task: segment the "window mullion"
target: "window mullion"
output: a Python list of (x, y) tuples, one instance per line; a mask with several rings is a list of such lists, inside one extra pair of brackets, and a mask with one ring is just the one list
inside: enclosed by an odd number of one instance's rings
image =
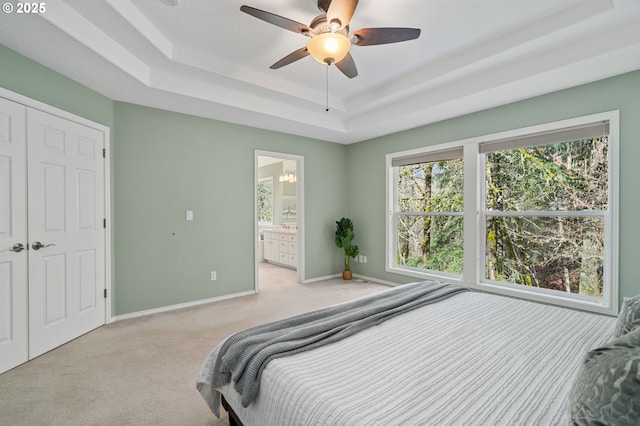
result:
[(392, 167), (389, 159), (387, 167), (392, 171), (388, 183), (392, 188), (388, 191), (390, 194), (388, 209), (388, 221), (390, 224), (387, 235), (388, 241), (387, 245), (388, 250), (387, 257), (387, 267), (397, 267), (397, 263), (398, 239), (397, 231), (398, 225), (398, 214), (399, 210), (397, 201), (398, 197), (398, 168)]
[(481, 259), (480, 253), (481, 245), (485, 239), (480, 236), (481, 230), (479, 216), (483, 191), (482, 190), (484, 179), (481, 179), (481, 164), (478, 143), (471, 143), (464, 146), (463, 157), (463, 161), (464, 167), (463, 171), (464, 205), (463, 209), (464, 215), (463, 240), (463, 282), (468, 283), (475, 283), (479, 282), (481, 267), (480, 263)]
[(432, 217), (443, 216), (464, 216), (464, 212), (425, 212), (415, 211), (417, 212), (410, 211), (404, 212), (398, 211), (395, 216), (420, 216), (424, 217), (428, 216)]
[(593, 210), (576, 210), (574, 211), (483, 211), (483, 215), (486, 217), (577, 217), (575, 218), (584, 217), (607, 217), (607, 211)]

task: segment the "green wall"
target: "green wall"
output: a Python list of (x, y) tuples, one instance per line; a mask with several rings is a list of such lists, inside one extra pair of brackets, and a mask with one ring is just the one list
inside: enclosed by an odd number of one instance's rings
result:
[[(342, 183), (346, 178), (345, 146), (139, 106), (116, 102), (115, 107), (115, 133), (113, 191), (116, 204), (114, 223), (115, 229), (115, 315), (241, 292), (254, 289), (254, 150), (273, 151), (304, 156), (306, 206), (305, 217), (306, 241), (306, 279), (333, 274), (340, 271), (340, 256), (333, 244), (333, 225), (336, 217), (346, 214), (346, 193)], [(194, 210), (194, 222), (185, 222), (185, 210)], [(209, 271), (217, 271), (217, 282), (209, 281)]]
[[(640, 170), (635, 163), (640, 155), (640, 71), (356, 144), (346, 146), (113, 101), (55, 72), (0, 45), (0, 86), (110, 127), (112, 143), (111, 165), (113, 314), (118, 315), (251, 290), (253, 286), (254, 150), (260, 150), (302, 155), (305, 159), (306, 280), (338, 273), (342, 270), (341, 256), (333, 241), (335, 219), (348, 215), (354, 219), (357, 243), (368, 258), (368, 264), (353, 263), (354, 273), (396, 282), (410, 282), (411, 278), (387, 273), (384, 268), (385, 202), (385, 154), (393, 152), (619, 108), (621, 117), (620, 268), (621, 296), (640, 294), (640, 286), (635, 279), (635, 242), (640, 240), (640, 225), (633, 217), (640, 208), (640, 193), (633, 187), (640, 178)], [(184, 221), (185, 210), (194, 210), (194, 222)], [(209, 273), (213, 269), (219, 274), (216, 282), (209, 281)]]
[(640, 191), (636, 188), (640, 178), (640, 168), (637, 163), (640, 158), (640, 70), (612, 78), (499, 107), (347, 146), (347, 153), (349, 164), (349, 213), (356, 226), (356, 241), (359, 245), (361, 254), (368, 256), (368, 264), (353, 263), (354, 273), (395, 282), (410, 282), (416, 279), (385, 272), (385, 155), (390, 153), (478, 136), (610, 110), (620, 110), (620, 215), (619, 276), (621, 297), (640, 294), (640, 284), (635, 266), (636, 245), (640, 238), (640, 224), (636, 217), (640, 207)]
[(0, 44), (0, 87), (4, 88), (99, 123), (109, 127), (113, 127), (113, 101), (106, 97), (11, 50)]
[[(336, 219), (346, 214), (346, 192), (343, 183), (346, 178), (345, 146), (113, 101), (5, 47), (0, 44), (0, 87), (40, 101), (105, 125), (111, 128), (112, 286), (112, 315), (119, 315), (250, 290), (254, 287), (253, 190), (254, 149), (304, 156), (306, 183), (306, 280), (340, 272), (340, 254), (333, 244), (333, 224)], [(185, 210), (194, 210), (194, 222), (185, 222)], [(209, 281), (209, 273), (213, 269), (219, 274), (216, 282)]]

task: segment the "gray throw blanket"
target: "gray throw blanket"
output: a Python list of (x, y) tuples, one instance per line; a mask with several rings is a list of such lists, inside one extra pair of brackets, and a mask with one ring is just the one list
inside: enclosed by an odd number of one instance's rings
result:
[(254, 327), (232, 335), (222, 343), (215, 361), (211, 387), (219, 387), (233, 380), (235, 389), (242, 397), (242, 406), (247, 407), (255, 398), (259, 390), (261, 375), (268, 362), (274, 359), (295, 354), (335, 342), (408, 311), (445, 299), (468, 289), (460, 286), (431, 281), (403, 285), (352, 301), (282, 320)]

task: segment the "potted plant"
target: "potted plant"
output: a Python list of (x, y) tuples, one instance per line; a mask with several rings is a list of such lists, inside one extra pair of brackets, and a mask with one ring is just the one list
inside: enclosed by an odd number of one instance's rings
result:
[(352, 280), (352, 273), (350, 269), (350, 259), (356, 257), (359, 253), (359, 247), (352, 243), (354, 236), (354, 231), (353, 222), (348, 218), (342, 218), (341, 220), (336, 222), (335, 240), (336, 246), (343, 249), (344, 259), (344, 270), (342, 275), (344, 280)]

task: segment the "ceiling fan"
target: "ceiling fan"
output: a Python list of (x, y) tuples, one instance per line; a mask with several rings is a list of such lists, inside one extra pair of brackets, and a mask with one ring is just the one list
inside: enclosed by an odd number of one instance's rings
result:
[(328, 65), (335, 64), (338, 69), (349, 78), (355, 78), (358, 74), (354, 60), (349, 51), (351, 46), (365, 46), (385, 44), (400, 42), (418, 38), (420, 34), (420, 29), (387, 27), (383, 28), (363, 28), (353, 32), (349, 32), (349, 25), (359, 0), (317, 0), (318, 8), (323, 13), (313, 19), (309, 25), (303, 24), (278, 15), (245, 5), (241, 6), (241, 11), (269, 23), (310, 38), (306, 46), (295, 51), (276, 62), (269, 68), (277, 69), (290, 64), (309, 55), (319, 62)]

